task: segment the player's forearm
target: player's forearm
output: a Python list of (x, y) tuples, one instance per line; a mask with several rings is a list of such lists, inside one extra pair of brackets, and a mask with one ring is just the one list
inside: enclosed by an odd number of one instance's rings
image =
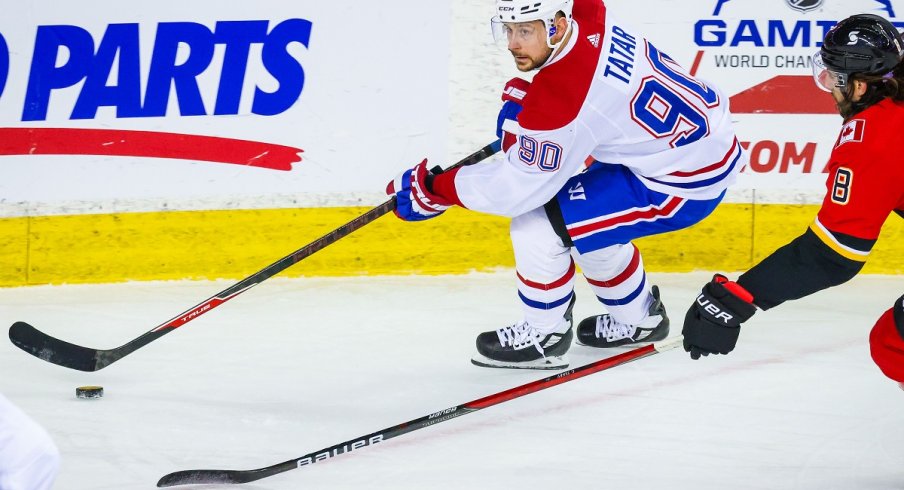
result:
[(754, 304), (764, 310), (774, 307), (788, 300), (798, 299), (827, 288), (841, 284), (853, 278), (863, 268), (864, 262), (849, 259), (839, 254), (827, 245), (810, 229), (804, 234), (779, 249), (745, 273), (740, 276), (737, 282), (754, 296)]
[(501, 161), (488, 164), (462, 168), (454, 176), (438, 175), (432, 182), (432, 189), (443, 197), (449, 197), (451, 201), (469, 209), (496, 215), (514, 217), (541, 206), (553, 198), (564, 185), (568, 178), (576, 172), (572, 169), (561, 169), (547, 173), (523, 169), (507, 161)]

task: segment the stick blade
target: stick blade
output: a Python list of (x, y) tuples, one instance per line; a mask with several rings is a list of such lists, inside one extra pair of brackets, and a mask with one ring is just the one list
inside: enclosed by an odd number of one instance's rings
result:
[(249, 479), (240, 477), (245, 472), (229, 470), (182, 470), (165, 475), (157, 482), (157, 487), (167, 487), (185, 485), (212, 484), (238, 484), (254, 480), (258, 478)]
[(9, 328), (9, 337), (12, 343), (24, 351), (42, 360), (65, 367), (81, 371), (92, 372), (105, 366), (97, 363), (98, 350), (84, 347), (69, 343), (50, 336), (24, 322), (16, 322)]

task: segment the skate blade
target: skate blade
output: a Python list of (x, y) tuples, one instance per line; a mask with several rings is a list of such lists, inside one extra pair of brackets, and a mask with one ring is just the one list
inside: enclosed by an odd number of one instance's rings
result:
[(479, 354), (470, 359), (473, 365), (490, 368), (515, 369), (546, 370), (553, 370), (564, 369), (568, 367), (569, 363), (568, 359), (564, 356), (555, 356), (543, 358), (534, 361), (518, 362), (508, 362), (493, 360)]
[(646, 346), (655, 343), (655, 341), (647, 341), (645, 340), (637, 342), (632, 342), (616, 345), (603, 347), (584, 343), (575, 338), (574, 343), (581, 346), (588, 347), (594, 349), (605, 349), (624, 350), (628, 350)]
[(630, 342), (625, 342), (620, 344), (607, 346), (599, 346), (583, 343), (579, 337), (575, 336), (574, 343), (583, 346), (595, 349), (629, 350), (650, 345), (665, 339), (669, 335), (667, 330), (665, 335), (654, 335), (638, 341)]

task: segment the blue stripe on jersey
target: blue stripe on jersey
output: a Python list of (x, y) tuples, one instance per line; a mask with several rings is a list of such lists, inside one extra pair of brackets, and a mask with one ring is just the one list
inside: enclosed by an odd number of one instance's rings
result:
[(519, 291), (518, 294), (521, 300), (528, 306), (532, 308), (543, 310), (549, 310), (561, 306), (569, 301), (574, 294), (573, 290), (563, 298), (559, 300), (554, 301), (550, 303), (545, 303), (537, 301), (532, 300), (526, 297)]
[(608, 299), (597, 296), (598, 300), (604, 304), (608, 306), (617, 306), (624, 305), (628, 304), (636, 299), (644, 290), (646, 283), (646, 277), (644, 272), (643, 278), (639, 285), (636, 289), (626, 296), (620, 299)]
[(706, 187), (716, 183), (722, 180), (732, 173), (732, 172), (743, 153), (743, 151), (738, 151), (728, 169), (719, 175), (708, 179), (697, 181), (682, 183), (662, 180), (645, 177), (646, 179), (663, 185), (687, 189)]

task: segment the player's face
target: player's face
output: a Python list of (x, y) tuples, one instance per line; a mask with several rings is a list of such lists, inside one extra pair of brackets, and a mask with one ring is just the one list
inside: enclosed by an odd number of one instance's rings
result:
[(518, 70), (525, 72), (533, 70), (541, 66), (549, 57), (552, 53), (552, 49), (547, 45), (544, 25), (542, 21), (503, 24), (507, 40), (507, 48), (512, 53)]
[(832, 96), (836, 104), (836, 108), (841, 116), (846, 120), (853, 113), (853, 100), (849, 99), (841, 88), (837, 87), (833, 87), (831, 91)]
[(836, 107), (839, 113), (843, 118), (848, 119), (853, 113), (853, 104), (859, 101), (864, 95), (867, 89), (867, 84), (859, 80), (854, 80), (851, 91), (850, 96), (846, 96), (845, 89), (834, 86), (831, 92), (836, 103)]

